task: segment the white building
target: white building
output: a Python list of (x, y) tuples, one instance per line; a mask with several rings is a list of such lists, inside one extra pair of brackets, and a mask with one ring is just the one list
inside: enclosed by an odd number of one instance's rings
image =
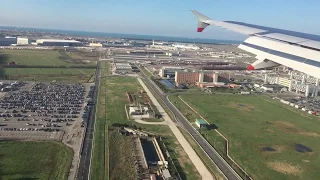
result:
[(103, 44), (99, 43), (89, 43), (89, 46), (92, 47), (103, 47)]
[(83, 44), (80, 42), (75, 40), (71, 40), (57, 39), (39, 39), (36, 41), (37, 45), (44, 46), (80, 46)]
[(199, 50), (200, 48), (200, 47), (193, 45), (179, 44), (173, 44), (171, 45), (177, 49), (181, 49), (192, 50)]
[(132, 66), (128, 63), (114, 63), (113, 66), (113, 71), (116, 73), (131, 73), (132, 71)]
[(18, 37), (17, 40), (17, 45), (27, 45), (31, 44), (31, 40), (27, 38), (22, 37)]
[(175, 67), (171, 66), (173, 67), (169, 66), (166, 66), (162, 67), (159, 71), (159, 76), (163, 78), (170, 76), (174, 76), (176, 71), (183, 70), (185, 69), (181, 67)]

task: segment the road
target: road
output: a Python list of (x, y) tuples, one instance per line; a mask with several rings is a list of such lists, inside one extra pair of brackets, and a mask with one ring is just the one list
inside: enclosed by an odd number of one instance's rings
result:
[(83, 142), (80, 156), (80, 160), (78, 169), (77, 174), (77, 180), (87, 180), (89, 179), (91, 163), (92, 153), (93, 144), (94, 132), (94, 128), (95, 116), (97, 99), (100, 81), (99, 77), (101, 72), (100, 73), (101, 67), (101, 61), (98, 61), (96, 71), (95, 83), (95, 87), (93, 97), (93, 102), (96, 104), (91, 108), (89, 119), (87, 124), (84, 142)]
[(170, 109), (171, 109), (175, 116), (177, 121), (183, 126), (186, 131), (188, 131), (210, 158), (219, 168), (226, 177), (227, 179), (232, 180), (237, 180), (242, 179), (231, 167), (217, 152), (203, 137), (185, 118), (176, 107), (172, 104), (171, 104), (166, 95), (162, 93), (152, 80), (150, 80), (143, 72), (142, 74), (145, 79), (145, 82), (157, 93), (166, 106)]
[(170, 129), (189, 158), (199, 173), (202, 179), (205, 180), (214, 180), (214, 178), (198, 155), (196, 153), (192, 147), (189, 143), (185, 138), (176, 125), (163, 108), (158, 101), (154, 96), (150, 90), (140, 78), (138, 78), (138, 80), (143, 88), (147, 93), (152, 102), (164, 119), (166, 121), (162, 122), (167, 125)]

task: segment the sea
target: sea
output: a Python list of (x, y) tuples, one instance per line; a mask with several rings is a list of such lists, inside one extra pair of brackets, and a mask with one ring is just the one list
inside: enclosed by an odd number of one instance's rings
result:
[(19, 31), (40, 32), (48, 33), (53, 34), (62, 34), (71, 36), (84, 37), (94, 37), (115, 38), (131, 39), (140, 40), (151, 40), (153, 39), (157, 41), (171, 42), (190, 43), (195, 43), (214, 44), (240, 44), (241, 42), (242, 41), (226, 40), (211, 39), (195, 38), (180, 37), (162, 36), (147, 35), (129, 34), (112, 33), (100, 32), (78, 31), (70, 30), (66, 30), (48, 29), (32, 28), (18, 27), (4, 26), (0, 26), (0, 29), (15, 30)]

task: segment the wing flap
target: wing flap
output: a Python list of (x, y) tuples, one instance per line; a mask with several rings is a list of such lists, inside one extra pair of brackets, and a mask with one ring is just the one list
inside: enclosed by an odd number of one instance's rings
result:
[(300, 45), (309, 47), (314, 48), (320, 50), (320, 42), (319, 41), (315, 41), (312, 40), (308, 41), (307, 41), (299, 43)]
[(278, 33), (268, 33), (270, 34), (266, 34), (262, 36), (266, 37), (282, 41), (284, 41), (292, 43), (298, 43), (306, 41), (308, 41), (308, 39), (292, 36), (284, 34)]

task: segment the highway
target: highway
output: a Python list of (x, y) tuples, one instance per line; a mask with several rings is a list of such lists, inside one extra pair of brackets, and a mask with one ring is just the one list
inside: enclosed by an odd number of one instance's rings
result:
[(176, 118), (176, 119), (180, 125), (184, 127), (184, 129), (190, 133), (192, 137), (196, 140), (201, 147), (207, 154), (210, 158), (219, 168), (226, 177), (227, 179), (232, 180), (237, 180), (242, 179), (231, 167), (217, 152), (203, 137), (185, 118), (176, 107), (172, 104), (171, 104), (166, 95), (162, 93), (152, 80), (151, 80), (143, 73), (141, 73), (145, 79), (145, 81), (148, 85), (150, 87), (154, 90), (153, 91), (157, 93), (164, 103), (174, 114)]
[(83, 144), (82, 143), (82, 148), (80, 151), (80, 160), (77, 173), (77, 180), (89, 180), (92, 154), (93, 145), (94, 131), (94, 126), (96, 110), (96, 106), (98, 93), (100, 81), (99, 75), (100, 76), (101, 65), (101, 61), (98, 61), (96, 71), (95, 83), (95, 87), (93, 97), (93, 102), (96, 104), (91, 108), (89, 119), (87, 123), (86, 131)]

